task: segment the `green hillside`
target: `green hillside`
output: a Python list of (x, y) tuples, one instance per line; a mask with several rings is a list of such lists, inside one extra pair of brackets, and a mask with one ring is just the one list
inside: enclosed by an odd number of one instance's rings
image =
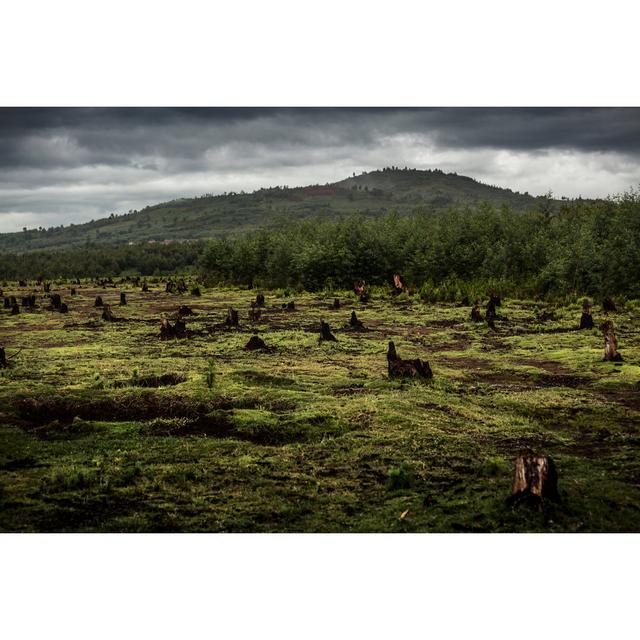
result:
[(81, 224), (0, 234), (0, 250), (14, 252), (81, 246), (88, 244), (119, 244), (153, 241), (200, 239), (271, 225), (284, 215), (297, 219), (321, 215), (329, 218), (357, 212), (372, 217), (390, 210), (406, 213), (440, 210), (456, 204), (488, 202), (498, 205), (506, 204), (517, 210), (527, 210), (541, 205), (541, 198), (483, 184), (471, 178), (435, 170), (425, 170), (388, 168), (351, 177), (333, 184), (292, 188), (280, 187), (261, 189), (253, 193), (236, 193), (185, 198), (146, 207), (141, 210)]

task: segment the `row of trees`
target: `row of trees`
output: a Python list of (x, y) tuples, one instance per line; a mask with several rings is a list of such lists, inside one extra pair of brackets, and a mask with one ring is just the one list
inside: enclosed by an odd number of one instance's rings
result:
[(568, 201), (557, 211), (517, 212), (506, 207), (453, 208), (445, 212), (406, 216), (392, 213), (373, 219), (358, 215), (331, 221), (320, 217), (297, 222), (283, 217), (275, 227), (209, 241), (154, 245), (96, 246), (62, 250), (0, 255), (0, 279), (80, 277), (132, 274), (148, 275), (198, 271), (208, 282), (268, 288), (301, 286), (310, 291), (326, 288), (350, 288), (355, 280), (362, 278), (372, 285), (389, 283), (393, 273), (401, 273), (405, 284), (428, 291), (440, 291), (444, 300), (497, 288), (505, 294), (521, 296), (616, 295), (640, 298), (640, 192), (598, 202)]
[(416, 216), (386, 215), (372, 220), (356, 216), (338, 220), (314, 220), (281, 223), (279, 228), (210, 241), (199, 260), (202, 273), (212, 282), (264, 287), (284, 287), (300, 285), (309, 291), (329, 287), (348, 288), (360, 277), (372, 284), (388, 283), (392, 274), (399, 271), (407, 284), (418, 288), (426, 283), (428, 287), (453, 285), (450, 290), (474, 289), (478, 283), (495, 283), (513, 294), (551, 296), (571, 294), (640, 296), (640, 194), (632, 192), (618, 198), (592, 203), (577, 201), (565, 204), (553, 216), (547, 211), (520, 213), (505, 207), (499, 209), (488, 205), (476, 209), (464, 208)]

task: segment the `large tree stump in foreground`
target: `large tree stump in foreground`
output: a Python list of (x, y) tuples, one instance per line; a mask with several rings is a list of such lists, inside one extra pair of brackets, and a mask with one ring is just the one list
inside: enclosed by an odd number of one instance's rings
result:
[(594, 327), (594, 323), (592, 315), (592, 306), (590, 300), (584, 298), (582, 305), (582, 313), (580, 323), (580, 330), (585, 329), (591, 329)]
[(619, 362), (623, 360), (622, 356), (617, 350), (617, 338), (616, 338), (614, 325), (611, 320), (607, 320), (602, 326), (605, 344), (604, 353), (604, 361), (610, 361)]
[(516, 460), (512, 488), (512, 492), (509, 502), (514, 503), (526, 499), (532, 499), (536, 502), (546, 499), (556, 500), (559, 498), (557, 486), (557, 473), (554, 461), (550, 457), (531, 453), (522, 453)]
[(329, 324), (322, 320), (321, 319), (320, 330), (320, 335), (319, 340), (320, 342), (325, 341), (337, 341), (336, 337), (332, 334), (330, 328)]
[(9, 366), (7, 361), (4, 347), (0, 347), (0, 368), (6, 368)]
[(617, 307), (612, 297), (609, 296), (603, 299), (603, 310), (606, 312), (615, 312), (617, 311)]
[(429, 379), (433, 378), (433, 374), (428, 361), (424, 361), (420, 359), (404, 360), (399, 357), (396, 351), (394, 341), (389, 341), (387, 356), (388, 366), (388, 374), (390, 378), (397, 377), (408, 377), (413, 378), (420, 377)]
[(268, 347), (260, 337), (256, 335), (253, 335), (246, 344), (244, 348), (246, 350), (268, 350)]
[(238, 322), (238, 311), (229, 306), (227, 316), (225, 320), (225, 325), (233, 327), (238, 327), (239, 323)]

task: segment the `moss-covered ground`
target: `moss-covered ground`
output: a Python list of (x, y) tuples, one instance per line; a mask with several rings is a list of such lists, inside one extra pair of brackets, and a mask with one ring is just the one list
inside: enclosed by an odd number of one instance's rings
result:
[[(256, 291), (202, 288), (202, 297), (165, 293), (164, 281), (151, 279), (149, 294), (128, 283), (105, 289), (94, 284), (54, 283), (51, 289), (70, 305), (68, 315), (50, 309), (41, 289), (7, 282), (3, 294), (20, 297), (36, 289), (39, 306), (15, 316), (0, 308), (0, 345), (5, 347), (10, 367), (0, 370), (0, 531), (209, 531), (277, 532), (640, 531), (640, 305), (632, 301), (608, 316), (615, 321), (623, 364), (603, 362), (603, 340), (600, 330), (578, 331), (580, 302), (553, 309), (558, 319), (541, 324), (535, 317), (545, 306), (534, 301), (503, 300), (496, 331), (470, 321), (470, 307), (423, 303), (416, 297), (391, 298), (385, 291), (375, 291), (369, 304), (361, 304), (352, 293), (314, 294), (265, 291), (266, 306), (258, 323), (248, 321), (248, 309)], [(554, 458), (558, 470), (561, 501), (538, 508), (508, 506), (515, 456), (527, 448)], [(428, 359), (434, 372), (433, 381), (401, 381), (388, 379), (385, 352), (392, 339), (401, 357)], [(197, 315), (187, 318), (188, 339), (159, 340), (161, 315), (174, 320), (180, 304), (189, 305)], [(99, 294), (123, 322), (104, 322), (93, 304)], [(231, 330), (222, 326), (228, 305), (240, 311), (240, 328)], [(338, 341), (318, 343), (319, 319), (328, 321)], [(243, 347), (253, 333), (263, 338), (271, 351), (245, 351)], [(147, 376), (176, 374), (170, 385), (145, 388)], [(347, 324), (353, 308), (367, 330), (350, 331)], [(119, 291), (127, 293), (128, 306), (118, 307)], [(604, 319), (604, 312), (594, 305), (596, 326)], [(282, 304), (295, 299), (296, 311), (283, 310)], [(335, 296), (341, 300), (341, 309), (329, 309)]]

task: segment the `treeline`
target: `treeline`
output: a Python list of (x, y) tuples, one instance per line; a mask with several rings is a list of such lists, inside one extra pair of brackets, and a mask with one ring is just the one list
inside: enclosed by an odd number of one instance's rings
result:
[(69, 249), (36, 251), (18, 254), (0, 253), (0, 278), (4, 280), (33, 279), (41, 276), (47, 279), (60, 278), (95, 277), (132, 274), (151, 275), (160, 275), (178, 272), (183, 273), (193, 270), (205, 246), (202, 241), (172, 243), (168, 245), (143, 243), (132, 245), (108, 246), (89, 246)]
[(437, 299), (454, 299), (458, 296), (485, 293), (487, 287), (499, 288), (503, 294), (523, 296), (604, 295), (609, 294), (640, 298), (640, 193), (632, 193), (599, 202), (572, 201), (554, 212), (550, 210), (520, 213), (506, 207), (460, 208), (444, 212), (404, 217), (391, 213), (375, 219), (354, 216), (339, 220), (311, 220), (281, 224), (278, 228), (210, 241), (203, 253), (199, 264), (202, 273), (210, 282), (269, 288), (299, 286), (310, 291), (329, 288), (349, 288), (361, 277), (371, 284), (389, 283), (393, 273), (400, 273), (407, 285), (430, 292)]

